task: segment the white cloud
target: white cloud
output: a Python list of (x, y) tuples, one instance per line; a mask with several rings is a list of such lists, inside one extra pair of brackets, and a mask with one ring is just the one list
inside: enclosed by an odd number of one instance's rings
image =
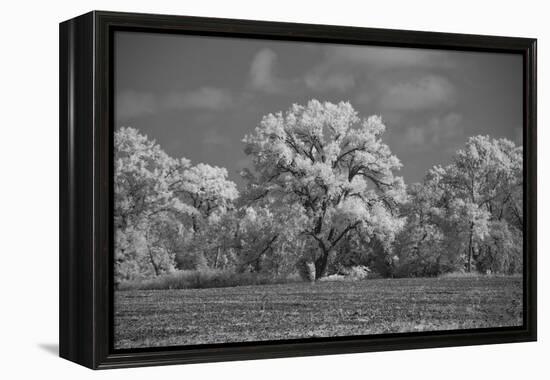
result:
[(233, 102), (232, 95), (227, 90), (213, 87), (202, 87), (194, 90), (183, 92), (172, 92), (166, 95), (158, 95), (151, 92), (130, 90), (121, 92), (117, 97), (115, 106), (117, 115), (117, 119), (129, 119), (166, 110), (189, 109), (198, 109), (216, 111), (226, 109), (233, 106)]
[(355, 81), (354, 76), (350, 73), (339, 73), (337, 72), (325, 74), (320, 72), (311, 72), (306, 74), (305, 78), (305, 82), (307, 86), (311, 89), (315, 91), (328, 91), (333, 90), (343, 92), (355, 86)]
[(129, 90), (130, 91), (125, 91), (119, 94), (116, 99), (116, 116), (120, 119), (126, 119), (154, 113), (158, 109), (157, 100), (152, 93)]
[(408, 127), (405, 133), (405, 142), (410, 145), (423, 146), (428, 147), (431, 145), (441, 145), (451, 141), (462, 139), (464, 132), (462, 124), (462, 115), (454, 112), (452, 112), (440, 117), (432, 117), (424, 126), (414, 126)]
[(412, 81), (397, 83), (386, 88), (380, 101), (381, 106), (387, 109), (396, 110), (420, 110), (453, 104), (455, 97), (455, 88), (447, 79), (439, 76), (428, 75)]
[(396, 48), (365, 46), (353, 46), (327, 46), (322, 50), (323, 56), (319, 63), (305, 73), (304, 80), (306, 86), (315, 91), (338, 91), (342, 92), (350, 90), (359, 82), (363, 82), (369, 77), (376, 82), (379, 81), (378, 76), (390, 70), (414, 70), (438, 67), (448, 67), (452, 64), (447, 54), (441, 51), (422, 49)]
[(445, 66), (449, 65), (446, 54), (442, 52), (433, 50), (404, 48), (383, 47), (361, 46), (335, 46), (326, 48), (327, 61), (355, 64), (353, 65), (369, 66), (368, 68), (388, 69), (408, 67), (419, 67), (426, 68), (438, 66)]
[(187, 92), (172, 92), (163, 99), (163, 107), (170, 109), (185, 109), (189, 108), (196, 109), (217, 110), (226, 109), (232, 105), (232, 98), (230, 94), (227, 90), (211, 87), (202, 87), (196, 90)]
[(277, 56), (273, 50), (265, 48), (256, 53), (251, 63), (249, 77), (250, 75), (250, 84), (252, 88), (269, 93), (276, 93), (281, 91), (281, 82), (274, 74), (274, 66)]

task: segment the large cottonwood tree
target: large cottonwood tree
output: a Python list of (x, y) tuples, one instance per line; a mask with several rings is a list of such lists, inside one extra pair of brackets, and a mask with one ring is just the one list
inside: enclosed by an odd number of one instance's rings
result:
[[(325, 276), (331, 256), (342, 242), (352, 236), (367, 246), (374, 238), (389, 247), (404, 221), (396, 213), (397, 205), (405, 200), (406, 194), (402, 178), (394, 174), (402, 165), (381, 138), (385, 128), (380, 117), (374, 115), (363, 120), (347, 101), (335, 104), (313, 100), (303, 106), (295, 104), (285, 113), (270, 114), (264, 117), (254, 133), (245, 137), (245, 153), (252, 157), (254, 171), (245, 171), (244, 176), (249, 182), (249, 196), (251, 201), (292, 205), (295, 216), (307, 220), (299, 227), (301, 236), (310, 240), (317, 247), (311, 258), (315, 265), (315, 278)], [(276, 212), (277, 206), (271, 210)]]

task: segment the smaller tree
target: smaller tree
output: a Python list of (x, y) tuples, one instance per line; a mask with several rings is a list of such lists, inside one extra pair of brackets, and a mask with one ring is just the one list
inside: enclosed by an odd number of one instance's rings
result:
[(174, 159), (167, 155), (155, 141), (150, 140), (133, 128), (122, 127), (116, 131), (114, 140), (115, 148), (115, 222), (117, 228), (123, 229), (129, 225), (137, 226), (145, 219), (156, 214), (164, 212), (192, 212), (192, 210), (179, 202), (174, 195), (172, 188), (173, 184), (180, 181), (179, 174), (189, 166), (189, 159)]
[(164, 239), (161, 245), (159, 241), (166, 233), (164, 229), (168, 224), (179, 232), (183, 229), (179, 220), (182, 215), (194, 211), (175, 198), (170, 186), (178, 180), (178, 173), (190, 163), (185, 159), (177, 160), (170, 157), (156, 143), (140, 133), (135, 129), (122, 127), (115, 132), (114, 140), (115, 150), (114, 218), (116, 243), (115, 248), (115, 273), (116, 281), (157, 275), (172, 268), (174, 253), (166, 249), (169, 245)]
[(269, 273), (275, 275), (284, 275), (294, 271), (296, 263), (303, 253), (303, 241), (302, 230), (303, 224), (307, 221), (303, 213), (299, 211), (301, 205), (260, 205), (244, 207), (241, 213), (237, 239), (239, 250), (239, 270)]
[(407, 221), (403, 230), (396, 239), (395, 250), (398, 258), (396, 272), (397, 276), (410, 276), (415, 277), (434, 276), (449, 270), (449, 266), (453, 261), (446, 250), (444, 242), (444, 227), (445, 221), (441, 211), (437, 206), (437, 200), (441, 197), (437, 187), (430, 186), (434, 184), (428, 181), (424, 184), (414, 184), (408, 187), (409, 201), (402, 208), (402, 214), (407, 216)]
[(200, 163), (186, 168), (181, 173), (180, 180), (171, 186), (178, 199), (193, 210), (188, 219), (193, 236), (187, 240), (183, 250), (175, 257), (179, 268), (195, 269), (207, 266), (218, 269), (229, 265), (231, 252), (228, 241), (231, 237), (231, 215), (227, 215), (234, 211), (234, 203), (239, 194), (235, 183), (228, 179), (227, 169)]
[[(464, 235), (467, 246), (466, 252), (467, 270), (471, 271), (475, 258), (481, 258), (481, 254), (487, 251), (486, 243), (495, 239), (490, 236), (491, 231), (497, 232), (490, 224), (497, 222), (504, 222), (506, 215), (512, 216), (515, 196), (522, 189), (522, 149), (517, 147), (510, 141), (506, 139), (492, 139), (488, 136), (476, 136), (470, 138), (463, 149), (459, 150), (455, 156), (453, 164), (443, 169), (442, 180), (451, 191), (449, 195), (452, 199), (449, 203), (449, 208), (457, 230)], [(508, 244), (515, 244), (510, 240)]]
[(173, 183), (170, 187), (173, 192), (177, 194), (179, 199), (184, 203), (192, 207), (196, 212), (192, 213), (192, 227), (194, 232), (198, 232), (204, 225), (208, 223), (210, 218), (217, 218), (228, 210), (233, 208), (233, 202), (238, 198), (239, 194), (235, 183), (228, 179), (227, 169), (200, 163), (198, 165), (185, 167), (181, 173), (179, 180)]
[(176, 255), (183, 247), (181, 225), (171, 213), (164, 212), (153, 215), (145, 221), (143, 229), (144, 239), (144, 245), (145, 253), (149, 260), (156, 276), (174, 271), (175, 267), (175, 259)]
[[(474, 269), (482, 270), (509, 271), (510, 267), (516, 268), (518, 262), (516, 252), (520, 252), (522, 210), (517, 200), (521, 198), (522, 150), (506, 139), (492, 139), (487, 136), (476, 136), (469, 138), (463, 149), (458, 150), (451, 164), (444, 167), (437, 166), (429, 170), (420, 192), (413, 190), (412, 204), (408, 208), (409, 218), (408, 231), (402, 238), (402, 254), (410, 260), (419, 250), (420, 245), (425, 243), (430, 234), (440, 240), (438, 259), (446, 259), (447, 263), (463, 264), (468, 272)], [(407, 250), (407, 242), (413, 245)]]
[(476, 261), (476, 269), (480, 272), (505, 273), (510, 274), (517, 273), (521, 273), (523, 268), (523, 262), (522, 235), (521, 230), (515, 228), (507, 222), (495, 220), (489, 224), (489, 237), (480, 248)]

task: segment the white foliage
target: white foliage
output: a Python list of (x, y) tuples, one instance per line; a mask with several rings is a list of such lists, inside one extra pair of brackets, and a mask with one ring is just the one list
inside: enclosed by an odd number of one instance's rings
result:
[(405, 186), (401, 177), (395, 176), (395, 171), (400, 169), (401, 163), (391, 152), (388, 146), (380, 138), (386, 128), (378, 115), (362, 120), (347, 101), (335, 104), (313, 100), (304, 106), (295, 104), (285, 113), (270, 114), (264, 117), (254, 133), (245, 137), (245, 152), (253, 158), (255, 173), (246, 173), (252, 198), (273, 199), (282, 199), (286, 202), (301, 205), (308, 221), (302, 228), (302, 234), (319, 244), (321, 260), (345, 238), (354, 233), (375, 237), (389, 244), (403, 224), (400, 217), (395, 213), (398, 205), (406, 200)]

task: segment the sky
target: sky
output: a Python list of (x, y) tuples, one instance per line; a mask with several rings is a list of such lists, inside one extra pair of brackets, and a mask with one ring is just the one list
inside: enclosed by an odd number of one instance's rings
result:
[(421, 181), (428, 169), (437, 164), (446, 164), (470, 136), (482, 134), (497, 138), (505, 137), (521, 145), (522, 117), (522, 59), (520, 55), (507, 54), (296, 42), (129, 32), (116, 32), (115, 40), (115, 127), (133, 127), (155, 140), (172, 157), (187, 157), (195, 164), (200, 162), (227, 168), (230, 177), (239, 187), (243, 185), (238, 173), (251, 163), (243, 151), (242, 138), (253, 131), (264, 115), (287, 110), (293, 103), (304, 104), (311, 99), (334, 102), (349, 101), (362, 117), (379, 114), (387, 127), (383, 139), (403, 164), (400, 174), (409, 183)]

